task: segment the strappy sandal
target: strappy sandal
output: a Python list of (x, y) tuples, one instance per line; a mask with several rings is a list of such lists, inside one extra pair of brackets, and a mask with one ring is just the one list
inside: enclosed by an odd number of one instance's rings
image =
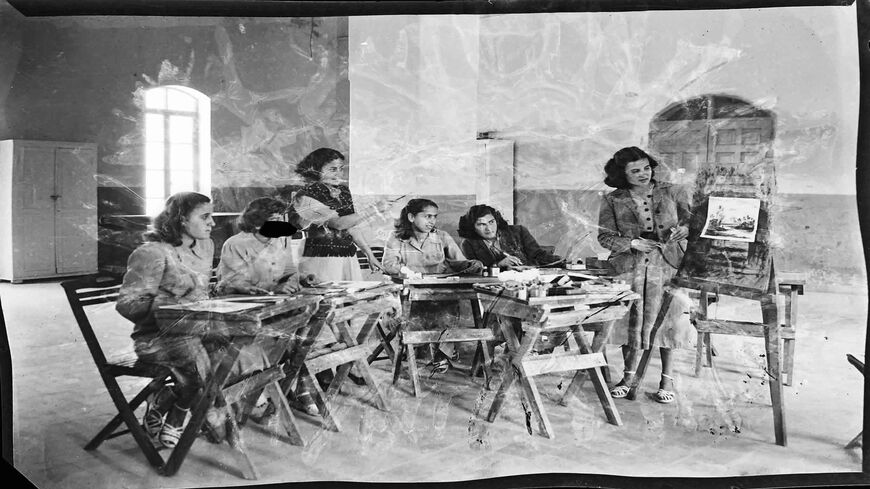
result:
[(301, 392), (297, 392), (296, 396), (296, 400), (298, 403), (306, 413), (312, 416), (316, 416), (320, 414), (319, 410), (310, 393), (308, 390), (301, 390)]
[(142, 423), (143, 428), (153, 442), (159, 442), (159, 436), (164, 425), (166, 415), (157, 409), (155, 394), (150, 394), (146, 402), (146, 409)]
[[(667, 390), (663, 388), (659, 388), (657, 392), (654, 395), (654, 399), (658, 402), (664, 404), (668, 404), (673, 402), (675, 398), (675, 394), (673, 391)], [(662, 373), (662, 377), (670, 379), (673, 385), (673, 377)]]
[(430, 377), (436, 374), (444, 374), (452, 368), (452, 363), (448, 357), (444, 353), (439, 350), (435, 356), (430, 364), (432, 369)]
[(621, 381), (609, 391), (612, 398), (626, 398), (630, 390), (630, 386), (625, 383), (625, 377), (629, 374), (634, 374), (636, 371), (629, 371), (625, 370), (624, 373), (623, 380)]
[(184, 412), (185, 415), (181, 426), (173, 426), (166, 422), (164, 422), (159, 435), (159, 441), (164, 447), (172, 449), (177, 445), (186, 425), (189, 409), (176, 408)]

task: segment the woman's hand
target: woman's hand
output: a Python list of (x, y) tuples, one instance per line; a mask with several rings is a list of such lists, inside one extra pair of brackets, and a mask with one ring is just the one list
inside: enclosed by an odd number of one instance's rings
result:
[(649, 253), (657, 248), (656, 242), (654, 241), (643, 238), (636, 238), (631, 241), (631, 248), (639, 251), (645, 253)]
[(258, 287), (253, 285), (245, 284), (243, 285), (236, 285), (232, 287), (232, 292), (238, 294), (261, 295), (267, 295), (271, 292), (264, 288)]
[(679, 241), (687, 238), (689, 234), (688, 226), (682, 225), (684, 226), (677, 226), (672, 228), (672, 232), (668, 240), (669, 242), (674, 241)]
[(481, 261), (477, 260), (469, 260), (467, 263), (467, 267), (465, 271), (466, 273), (473, 274), (481, 273), (486, 268)]
[(275, 290), (275, 293), (280, 294), (292, 295), (299, 291), (301, 287), (294, 281), (288, 280), (283, 283), (278, 285)]
[(320, 282), (318, 277), (314, 273), (310, 273), (306, 275), (301, 277), (300, 278), (300, 285), (307, 287), (311, 287), (316, 285)]
[(378, 271), (384, 272), (384, 268), (382, 264), (373, 254), (368, 254), (368, 262), (370, 269), (374, 272)]
[(520, 266), (522, 265), (522, 260), (517, 257), (507, 254), (504, 258), (496, 264), (501, 267), (505, 267)]

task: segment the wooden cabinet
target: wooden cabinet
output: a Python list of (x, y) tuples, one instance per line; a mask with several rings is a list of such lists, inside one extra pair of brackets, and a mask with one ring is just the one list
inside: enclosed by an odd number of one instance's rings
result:
[(93, 273), (97, 271), (97, 204), (96, 163), (97, 153), (96, 144), (47, 141), (3, 140), (0, 144), (0, 279), (15, 282), (30, 279)]

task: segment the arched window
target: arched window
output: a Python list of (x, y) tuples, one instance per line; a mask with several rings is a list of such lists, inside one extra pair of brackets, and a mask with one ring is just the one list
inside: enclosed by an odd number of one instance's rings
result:
[(176, 192), (193, 191), (210, 195), (210, 98), (197, 91), (183, 86), (163, 86), (150, 89), (145, 92), (145, 213), (153, 216), (162, 210), (166, 198)]

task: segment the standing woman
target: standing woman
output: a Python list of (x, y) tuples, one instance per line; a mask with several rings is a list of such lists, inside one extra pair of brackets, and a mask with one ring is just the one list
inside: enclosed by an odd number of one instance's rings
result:
[(329, 148), (320, 148), (307, 155), (299, 164), (295, 171), (309, 183), (294, 195), (293, 204), (301, 229), (307, 229), (308, 233), (299, 266), (302, 277), (313, 273), (320, 279), (326, 281), (361, 280), (362, 274), (356, 255), (357, 246), (365, 253), (373, 270), (381, 269), (381, 265), (371, 250), (358, 226), (372, 218), (379, 217), (390, 208), (389, 202), (381, 201), (361, 212), (356, 211), (344, 176), (345, 156), (339, 151)]
[(665, 286), (675, 273), (682, 259), (688, 234), (689, 204), (687, 194), (669, 183), (656, 181), (654, 169), (659, 163), (638, 147), (627, 147), (617, 151), (605, 166), (606, 177), (604, 183), (617, 189), (603, 197), (599, 215), (598, 243), (611, 251), (608, 261), (622, 279), (630, 283), (633, 291), (641, 295), (631, 308), (626, 326), (615, 328), (611, 342), (623, 345), (624, 377), (611, 390), (612, 397), (619, 398), (626, 396), (634, 379), (639, 350), (659, 346), (662, 360), (662, 373), (659, 388), (654, 397), (659, 403), (671, 403), (674, 399), (671, 354), (672, 348), (689, 348), (693, 339), (694, 329), (682, 313), (681, 300), (673, 300), (669, 313), (651, 345), (650, 333), (660, 309)]
[[(187, 422), (189, 408), (199, 389), (204, 387), (212, 367), (211, 355), (221, 351), (221, 345), (216, 341), (203, 342), (199, 337), (173, 334), (170, 329), (160, 329), (153, 315), (160, 306), (193, 302), (209, 298), (208, 288), (215, 247), (209, 235), (214, 227), (211, 202), (207, 196), (192, 192), (181, 192), (168, 197), (164, 210), (154, 219), (153, 229), (144, 236), (145, 242), (130, 255), (116, 305), (117, 311), (135, 324), (132, 337), (136, 354), (143, 361), (166, 366), (171, 370), (176, 382), (171, 394), (165, 390), (156, 397), (174, 398), (174, 403), (165, 413), (160, 409), (164, 403), (154, 399), (149, 400), (143, 423), (148, 434), (170, 449), (176, 445)], [(222, 439), (226, 412), (211, 406), (206, 418), (214, 437)], [(238, 376), (258, 368), (264, 368), (262, 364), (243, 366), (246, 362), (241, 358), (257, 359), (257, 354), (244, 348), (230, 375)]]

